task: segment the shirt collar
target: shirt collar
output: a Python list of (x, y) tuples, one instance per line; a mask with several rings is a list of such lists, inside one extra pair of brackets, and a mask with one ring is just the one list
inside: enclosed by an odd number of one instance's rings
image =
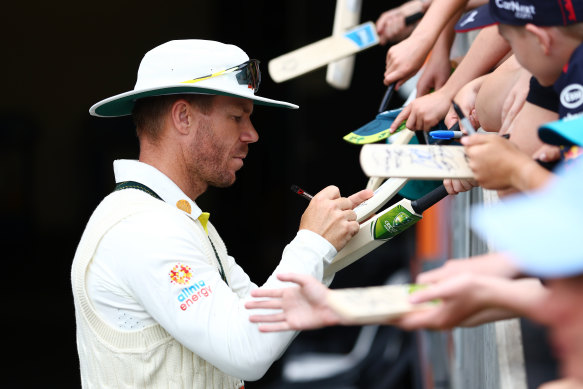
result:
[(209, 213), (203, 213), (199, 207), (168, 177), (163, 173), (151, 165), (135, 160), (114, 160), (114, 171), (116, 183), (128, 181), (135, 181), (147, 186), (151, 189), (167, 203), (176, 207), (184, 212), (194, 219), (199, 219), (206, 232)]

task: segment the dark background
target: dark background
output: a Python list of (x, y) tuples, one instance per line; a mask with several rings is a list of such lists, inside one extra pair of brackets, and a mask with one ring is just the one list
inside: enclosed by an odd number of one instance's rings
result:
[[(357, 56), (351, 88), (343, 92), (326, 84), (324, 68), (282, 84), (274, 84), (267, 72), (268, 60), (332, 34), (335, 1), (286, 0), (282, 1), (109, 1), (21, 3), (8, 5), (2, 21), (2, 89), (0, 109), (0, 241), (4, 265), (2, 288), (5, 303), (2, 315), (8, 343), (5, 353), (10, 362), (0, 382), (0, 387), (79, 387), (73, 304), (70, 288), (70, 266), (79, 238), (92, 211), (113, 186), (112, 160), (138, 157), (137, 141), (131, 120), (94, 118), (87, 113), (90, 106), (101, 99), (133, 89), (140, 60), (148, 50), (171, 39), (208, 38), (240, 46), (252, 57), (262, 60), (263, 80), (259, 95), (299, 104), (299, 111), (256, 106), (252, 119), (261, 139), (253, 145), (232, 189), (210, 190), (196, 201), (204, 211), (209, 211), (231, 253), (248, 272), (255, 283), (261, 284), (273, 270), (286, 243), (294, 237), (306, 202), (288, 189), (294, 183), (314, 194), (327, 185), (336, 184), (345, 196), (365, 187), (367, 181), (358, 164), (359, 147), (344, 142), (341, 137), (374, 118), (385, 89), (382, 83), (386, 47), (374, 47)], [(394, 261), (371, 256), (338, 275), (332, 287), (381, 284), (391, 272), (407, 261), (411, 250), (407, 234), (391, 242), (389, 252)], [(348, 352), (358, 328), (334, 328), (300, 334), (292, 348)], [(361, 20), (376, 20), (380, 13), (401, 2), (364, 1)], [(261, 388), (278, 381), (279, 363), (258, 383), (247, 383), (247, 388)], [(391, 105), (402, 104), (396, 96)]]

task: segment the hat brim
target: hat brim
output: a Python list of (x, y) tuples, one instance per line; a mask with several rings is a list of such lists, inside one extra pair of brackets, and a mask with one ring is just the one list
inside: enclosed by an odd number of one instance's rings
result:
[(569, 146), (574, 145), (579, 146), (583, 146), (583, 117), (578, 117), (573, 119), (569, 118), (559, 120), (543, 124), (538, 130), (539, 137), (544, 143), (561, 146)]
[(189, 85), (171, 86), (159, 87), (130, 91), (113, 96), (103, 100), (93, 105), (89, 111), (91, 115), (99, 117), (115, 117), (131, 115), (136, 101), (141, 98), (166, 95), (179, 94), (196, 94), (219, 95), (229, 96), (243, 98), (252, 100), (259, 105), (295, 109), (299, 108), (297, 105), (282, 101), (275, 100), (253, 95), (236, 94), (228, 91), (217, 88), (205, 88)]

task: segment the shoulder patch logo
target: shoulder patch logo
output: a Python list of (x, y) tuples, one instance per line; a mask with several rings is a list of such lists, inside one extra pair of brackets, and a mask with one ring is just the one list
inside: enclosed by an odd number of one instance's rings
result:
[(583, 86), (579, 84), (574, 83), (564, 87), (560, 94), (560, 101), (563, 106), (570, 109), (578, 108), (583, 102)]
[(178, 263), (170, 270), (169, 274), (170, 280), (172, 284), (184, 285), (188, 284), (192, 277), (192, 271), (189, 266)]

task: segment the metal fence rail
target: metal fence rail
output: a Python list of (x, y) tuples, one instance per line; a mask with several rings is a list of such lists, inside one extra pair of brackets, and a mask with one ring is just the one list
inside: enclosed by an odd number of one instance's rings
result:
[[(471, 328), (458, 328), (446, 332), (422, 331), (420, 335), (428, 368), (430, 379), (425, 380), (425, 389), (527, 389), (527, 383), (520, 323), (518, 319), (511, 319), (486, 324)], [(482, 204), (486, 206), (498, 200), (495, 192), (475, 188), (471, 191), (450, 197), (446, 213), (449, 235), (449, 258), (465, 258), (489, 252), (488, 244), (477, 237), (470, 228), (472, 204)]]

